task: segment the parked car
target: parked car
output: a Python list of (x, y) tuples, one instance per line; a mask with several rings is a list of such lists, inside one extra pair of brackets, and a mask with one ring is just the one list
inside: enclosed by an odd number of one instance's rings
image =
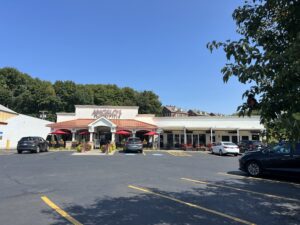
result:
[(249, 151), (253, 151), (264, 148), (265, 146), (261, 141), (249, 140), (242, 140), (238, 145), (240, 149), (240, 153), (243, 153)]
[(123, 147), (124, 152), (141, 152), (142, 154), (143, 150), (143, 144), (140, 138), (136, 137), (132, 137), (128, 138), (124, 145), (124, 149)]
[(272, 147), (268, 147), (258, 150), (250, 152), (246, 152), (239, 160), (239, 169), (246, 172), (250, 175), (255, 177), (259, 176), (265, 172), (286, 173), (295, 173), (300, 174), (300, 144), (297, 145), (296, 149), (292, 151), (292, 148), (290, 144), (279, 144)]
[(231, 142), (219, 142), (212, 146), (212, 154), (226, 155), (227, 154), (234, 154), (236, 157), (239, 153), (239, 147), (235, 144)]
[(37, 153), (44, 151), (48, 151), (48, 142), (41, 137), (24, 137), (20, 139), (17, 146), (17, 151), (20, 155), (23, 151), (28, 151), (32, 152)]

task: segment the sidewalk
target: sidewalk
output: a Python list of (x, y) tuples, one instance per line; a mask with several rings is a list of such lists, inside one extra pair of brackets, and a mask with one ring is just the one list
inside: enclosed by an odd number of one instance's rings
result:
[(114, 155), (116, 151), (113, 151), (108, 154), (104, 153), (100, 152), (102, 151), (96, 150), (90, 150), (92, 151), (80, 152), (75, 152), (71, 155), (78, 156), (93, 156), (97, 155), (101, 156)]
[(17, 152), (17, 150), (15, 149), (10, 149), (8, 150), (4, 149), (0, 149), (0, 155), (7, 155), (16, 154)]

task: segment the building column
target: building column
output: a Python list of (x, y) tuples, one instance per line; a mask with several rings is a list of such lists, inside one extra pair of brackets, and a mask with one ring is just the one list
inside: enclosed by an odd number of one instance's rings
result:
[(76, 130), (72, 130), (72, 142), (75, 142), (76, 140)]
[(210, 142), (213, 143), (213, 131), (211, 127), (210, 132)]
[(134, 130), (132, 130), (132, 137), (136, 137), (136, 131)]
[(161, 133), (159, 131), (158, 133), (158, 140), (157, 147), (159, 151), (160, 149), (160, 137)]
[(112, 136), (111, 141), (113, 143), (115, 143), (115, 132), (112, 132)]
[(175, 134), (173, 132), (173, 142), (172, 145), (174, 149), (175, 146)]
[(89, 142), (93, 142), (93, 133), (91, 131), (89, 134)]
[(239, 129), (237, 129), (237, 142), (239, 143), (240, 142), (240, 138)]
[(187, 142), (187, 137), (186, 132), (186, 128), (184, 128), (184, 143), (186, 146)]

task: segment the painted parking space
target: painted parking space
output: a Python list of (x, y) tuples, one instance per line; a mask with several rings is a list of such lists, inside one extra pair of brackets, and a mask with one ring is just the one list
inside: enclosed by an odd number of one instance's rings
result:
[(133, 185), (128, 185), (128, 188), (134, 189), (134, 190), (148, 194), (154, 195), (158, 197), (172, 201), (182, 205), (196, 209), (212, 214), (213, 216), (217, 216), (228, 220), (240, 223), (240, 224), (255, 225), (255, 223), (236, 217), (222, 212), (218, 211), (205, 207), (201, 206), (201, 205), (188, 202), (166, 195), (155, 192), (150, 190), (146, 188)]
[(181, 178), (182, 181), (194, 183), (194, 184), (210, 186), (226, 189), (230, 189), (235, 191), (249, 193), (249, 194), (258, 195), (266, 197), (275, 199), (284, 200), (292, 202), (300, 203), (300, 200), (295, 198), (289, 198), (284, 196), (276, 195), (270, 193), (266, 193), (260, 192), (244, 189), (239, 188), (232, 186), (218, 184), (211, 182), (201, 180), (197, 179), (185, 178)]
[(84, 225), (77, 220), (71, 216), (65, 211), (62, 209), (46, 196), (42, 196), (41, 198), (46, 205), (55, 211), (62, 217), (66, 220), (70, 222), (71, 224), (76, 225)]
[(254, 180), (267, 182), (272, 183), (287, 184), (296, 187), (300, 188), (300, 184), (298, 183), (286, 181), (277, 180), (265, 178), (255, 177), (251, 177), (246, 175), (238, 174), (234, 174), (222, 172), (218, 172), (217, 174), (219, 175), (231, 177), (235, 178), (240, 179)]

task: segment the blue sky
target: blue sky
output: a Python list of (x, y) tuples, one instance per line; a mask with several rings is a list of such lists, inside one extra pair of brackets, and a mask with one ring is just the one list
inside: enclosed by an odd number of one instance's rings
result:
[(211, 54), (206, 48), (206, 44), (213, 40), (221, 40), (234, 39), (238, 37), (235, 31), (236, 27), (231, 15), (234, 9), (239, 5), (244, 4), (242, 0), (106, 0), (2, 0), (0, 10), (0, 67), (11, 66), (40, 79), (52, 81), (61, 80), (72, 80), (78, 83), (91, 83), (116, 84), (121, 87), (129, 86), (137, 90), (151, 90), (158, 94), (164, 105), (176, 105), (186, 109), (193, 108), (214, 112), (229, 114), (233, 113), (242, 101), (241, 96), (246, 87), (233, 79), (226, 84), (223, 83), (220, 71), (226, 61), (223, 51), (218, 51)]

